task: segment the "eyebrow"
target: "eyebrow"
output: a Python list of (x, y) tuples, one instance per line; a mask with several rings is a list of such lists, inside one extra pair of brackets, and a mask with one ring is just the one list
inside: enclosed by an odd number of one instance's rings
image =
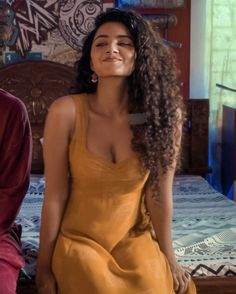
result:
[[(94, 40), (94, 41), (99, 38), (109, 38), (109, 35), (101, 34), (102, 35), (98, 35)], [(128, 35), (117, 35), (114, 37), (121, 38), (129, 38), (131, 40), (133, 39)]]

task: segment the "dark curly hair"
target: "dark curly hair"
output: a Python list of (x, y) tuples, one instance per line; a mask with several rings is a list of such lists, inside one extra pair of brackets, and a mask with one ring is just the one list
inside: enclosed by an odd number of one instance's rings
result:
[(133, 132), (132, 148), (141, 155), (142, 162), (144, 168), (150, 171), (149, 181), (158, 186), (158, 166), (160, 166), (165, 173), (171, 167), (177, 156), (175, 149), (175, 145), (177, 134), (177, 126), (182, 124), (183, 116), (179, 110), (183, 110), (182, 98), (179, 93), (179, 89), (177, 79), (177, 69), (174, 55), (171, 49), (164, 45), (159, 35), (143, 17), (133, 12), (116, 9), (112, 9), (107, 12), (102, 13), (96, 18), (95, 27), (86, 38), (84, 44), (80, 60), (76, 62), (77, 78), (76, 93), (92, 93), (96, 91), (96, 84), (91, 81), (91, 76), (93, 72), (90, 67), (90, 53), (94, 37), (99, 27), (103, 24), (109, 22), (119, 22), (125, 25), (131, 34), (136, 51), (135, 69), (129, 78), (129, 98), (128, 105), (130, 113), (146, 113), (146, 122), (141, 125), (130, 125)]

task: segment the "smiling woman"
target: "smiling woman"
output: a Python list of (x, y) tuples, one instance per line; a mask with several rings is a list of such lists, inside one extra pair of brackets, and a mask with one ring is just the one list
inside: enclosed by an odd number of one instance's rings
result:
[(131, 35), (128, 30), (123, 24), (115, 22), (109, 22), (100, 27), (97, 32), (95, 36), (93, 44), (91, 50), (91, 68), (99, 77), (99, 79), (106, 78), (109, 76), (122, 76), (120, 77), (130, 76), (133, 71), (134, 67), (135, 57), (135, 50)]
[[(42, 215), (42, 221), (38, 264), (37, 285), (40, 294), (68, 293), (73, 294), (81, 293), (126, 294), (134, 293), (171, 294), (196, 293), (195, 287), (188, 274), (176, 262), (172, 245), (171, 229), (172, 217), (172, 185), (179, 148), (183, 118), (181, 98), (177, 84), (177, 71), (174, 58), (169, 49), (163, 45), (160, 38), (142, 17), (134, 13), (114, 9), (97, 16), (94, 29), (87, 37), (83, 47), (82, 56), (77, 65), (77, 83), (74, 95), (66, 96), (56, 100), (49, 109), (44, 136), (44, 151), (46, 186)], [(152, 225), (156, 235), (154, 240), (151, 233)]]

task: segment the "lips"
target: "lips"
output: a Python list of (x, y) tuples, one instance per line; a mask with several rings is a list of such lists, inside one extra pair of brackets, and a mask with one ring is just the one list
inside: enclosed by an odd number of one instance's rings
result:
[(111, 62), (117, 62), (122, 60), (118, 58), (109, 57), (107, 58), (106, 58), (102, 61)]

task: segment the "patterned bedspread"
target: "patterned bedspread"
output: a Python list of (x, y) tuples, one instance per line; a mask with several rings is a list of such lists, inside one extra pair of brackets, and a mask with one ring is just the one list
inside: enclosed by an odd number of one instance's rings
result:
[(23, 253), (25, 260), (25, 265), (22, 271), (21, 276), (22, 279), (34, 277), (36, 270), (36, 265), (37, 253), (39, 245), (40, 218), (43, 198), (44, 194), (44, 184), (45, 184), (43, 176), (31, 176), (30, 185), (27, 193), (16, 221), (22, 226), (22, 241)]
[[(174, 208), (173, 231), (174, 246), (176, 255), (179, 262), (194, 276), (206, 275), (211, 276), (236, 275), (236, 203), (217, 192), (202, 178), (197, 176), (176, 176), (174, 184)], [(37, 252), (39, 241), (40, 216), (44, 190), (44, 180), (42, 176), (31, 176), (31, 183), (18, 217), (17, 222), (21, 224), (23, 229), (22, 239), (23, 251), (25, 258), (25, 266), (23, 272), (23, 276), (33, 277), (35, 275)]]
[(173, 232), (174, 246), (176, 255), (179, 262), (188, 269), (192, 276), (225, 276), (236, 275), (236, 203), (228, 199), (224, 196), (216, 191), (201, 177), (180, 176), (175, 178), (174, 187), (174, 209)]

